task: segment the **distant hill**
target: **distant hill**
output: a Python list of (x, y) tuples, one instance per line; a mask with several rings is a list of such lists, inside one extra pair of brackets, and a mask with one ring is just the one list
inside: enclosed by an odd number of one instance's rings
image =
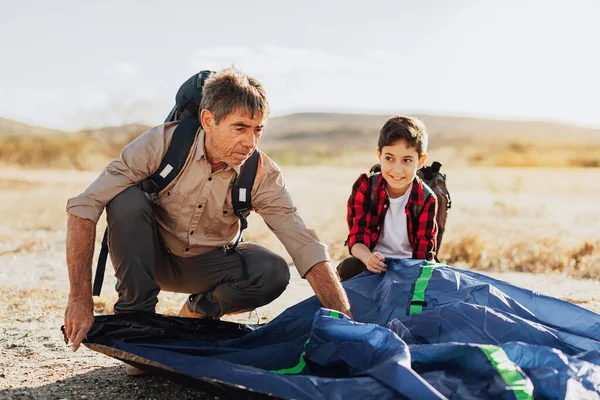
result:
[(128, 143), (138, 136), (140, 135), (151, 127), (141, 124), (126, 124), (128, 125), (106, 127), (102, 128), (83, 130), (78, 133), (80, 133), (94, 138), (105, 144), (113, 145), (122, 147), (123, 145)]
[[(600, 167), (600, 130), (555, 122), (502, 120), (432, 115), (417, 115), (426, 125), (430, 136), (429, 153), (447, 166), (456, 165), (511, 167)], [(296, 165), (312, 165), (323, 164), (353, 166), (360, 165), (367, 166), (372, 163), (379, 130), (390, 115), (341, 114), (331, 113), (299, 113), (270, 119), (259, 147), (279, 164)], [(81, 169), (92, 168), (95, 162), (103, 166), (107, 159), (116, 157), (124, 146), (149, 128), (145, 125), (135, 124), (74, 132), (68, 132), (33, 126), (0, 118), (0, 163), (6, 162), (20, 165), (66, 167)]]
[[(415, 115), (426, 124), (430, 137), (430, 147), (468, 146), (487, 145), (533, 144), (537, 147), (564, 145), (571, 147), (592, 146), (600, 146), (600, 130), (555, 122), (503, 120), (480, 118), (428, 115)], [(337, 113), (298, 113), (285, 116), (270, 118), (260, 146), (265, 149), (344, 149), (357, 150), (374, 148), (379, 130), (390, 115), (345, 114)], [(79, 131), (79, 133), (96, 139), (111, 146), (122, 146), (150, 128), (141, 124), (128, 125)], [(29, 125), (18, 122), (0, 118), (0, 134), (37, 135), (43, 136), (67, 134), (67, 132)]]
[(4, 118), (0, 118), (0, 135), (22, 135), (45, 136), (50, 136), (64, 134), (65, 132), (58, 130), (36, 126), (30, 125), (23, 123)]
[[(589, 128), (553, 122), (501, 120), (478, 118), (426, 115), (414, 115), (425, 123), (430, 136), (430, 144), (432, 148), (446, 146), (488, 144), (531, 143), (541, 147), (560, 145), (579, 146), (600, 145), (600, 129)], [(366, 145), (372, 148), (376, 142), (379, 130), (390, 115), (339, 114), (329, 113), (299, 113), (270, 119), (262, 144), (263, 147), (286, 147), (311, 143), (349, 147), (358, 149)]]

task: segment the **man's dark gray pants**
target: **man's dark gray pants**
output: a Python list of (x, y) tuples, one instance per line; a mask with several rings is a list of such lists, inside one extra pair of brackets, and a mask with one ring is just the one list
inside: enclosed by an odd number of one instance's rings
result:
[(246, 262), (247, 276), (244, 276), (240, 255), (236, 252), (226, 255), (222, 248), (201, 255), (186, 258), (175, 256), (166, 249), (160, 237), (152, 206), (139, 187), (133, 185), (115, 197), (107, 206), (107, 216), (109, 231), (109, 249), (117, 280), (116, 289), (120, 297), (114, 307), (116, 313), (127, 312), (154, 311), (160, 290), (182, 293), (194, 294), (191, 302), (193, 311), (217, 319), (225, 314), (251, 310), (269, 303), (281, 295), (290, 280), (289, 267), (282, 257), (261, 246), (250, 243), (240, 243), (238, 247)]

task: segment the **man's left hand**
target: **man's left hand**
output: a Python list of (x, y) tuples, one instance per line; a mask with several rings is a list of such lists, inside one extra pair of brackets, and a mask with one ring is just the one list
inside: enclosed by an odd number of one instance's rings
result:
[(305, 277), (311, 286), (323, 307), (335, 310), (343, 313), (353, 320), (348, 298), (346, 293), (330, 265), (329, 261), (323, 261), (316, 264), (306, 273)]

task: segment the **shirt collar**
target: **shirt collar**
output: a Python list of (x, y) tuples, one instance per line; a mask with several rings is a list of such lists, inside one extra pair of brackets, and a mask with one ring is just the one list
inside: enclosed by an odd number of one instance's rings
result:
[[(208, 161), (206, 158), (206, 154), (204, 140), (205, 142), (205, 131), (201, 128), (199, 128), (198, 132), (198, 136), (197, 153), (196, 160), (200, 160), (204, 157), (207, 163)], [(240, 174), (241, 166), (231, 166), (227, 165), (224, 170), (226, 170), (231, 169), (235, 171), (236, 175), (236, 176)]]

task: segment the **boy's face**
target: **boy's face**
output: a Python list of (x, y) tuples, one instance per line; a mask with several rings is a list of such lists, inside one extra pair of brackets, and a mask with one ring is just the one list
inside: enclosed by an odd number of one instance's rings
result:
[(423, 166), (427, 158), (427, 154), (423, 154), (420, 158), (416, 149), (408, 146), (404, 140), (400, 140), (392, 145), (383, 147), (381, 151), (377, 150), (377, 154), (381, 168), (381, 173), (386, 182), (386, 186), (389, 194), (392, 198), (398, 197), (404, 194), (410, 186), (416, 174), (417, 170)]

